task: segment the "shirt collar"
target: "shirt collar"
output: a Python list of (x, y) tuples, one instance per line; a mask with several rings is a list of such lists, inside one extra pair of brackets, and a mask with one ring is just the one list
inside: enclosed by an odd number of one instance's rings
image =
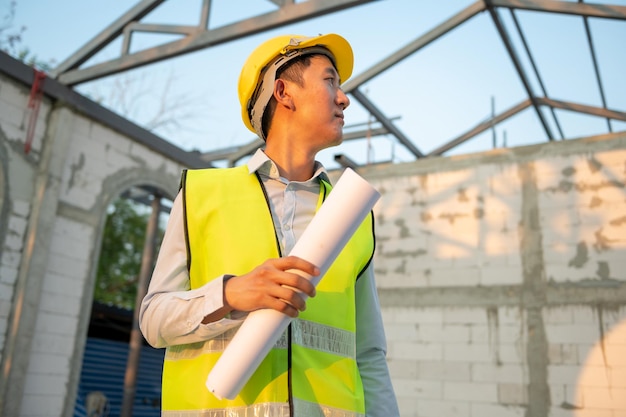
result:
[[(273, 179), (280, 179), (280, 177), (278, 169), (274, 162), (268, 157), (262, 149), (258, 149), (247, 163), (248, 169), (250, 174), (255, 172)], [(315, 161), (314, 169), (314, 173), (309, 181), (318, 178), (327, 182), (330, 183), (329, 177), (325, 168), (319, 161)]]

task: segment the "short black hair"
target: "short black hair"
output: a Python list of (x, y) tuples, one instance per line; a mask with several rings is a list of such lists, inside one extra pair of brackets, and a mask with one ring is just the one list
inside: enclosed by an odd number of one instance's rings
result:
[[(277, 71), (275, 79), (283, 78), (284, 79), (295, 83), (300, 86), (304, 86), (304, 80), (302, 75), (305, 69), (309, 67), (311, 63), (311, 58), (318, 56), (327, 56), (319, 53), (313, 53), (311, 54), (305, 54), (290, 61)], [(267, 138), (276, 107), (277, 104), (273, 94), (268, 104), (262, 117), (262, 130), (265, 138)]]

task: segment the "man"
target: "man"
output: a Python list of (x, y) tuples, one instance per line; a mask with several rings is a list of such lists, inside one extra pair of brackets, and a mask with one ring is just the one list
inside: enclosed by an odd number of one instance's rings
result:
[[(258, 150), (245, 167), (184, 171), (180, 194), (176, 197), (149, 289), (140, 309), (141, 330), (152, 347), (167, 347), (164, 363), (162, 415), (167, 416), (270, 416), (274, 417), (339, 416), (393, 417), (399, 415), (385, 359), (386, 345), (371, 263), (374, 247), (372, 215), (361, 225), (316, 288), (293, 269), (317, 277), (319, 269), (305, 260), (287, 255), (331, 189), (325, 170), (314, 158), (319, 151), (342, 141), (343, 113), (350, 101), (339, 85), (351, 75), (353, 63), (352, 49), (344, 38), (331, 34), (314, 37), (280, 36), (263, 43), (248, 58), (239, 77), (239, 94), (244, 124), (267, 142), (264, 150)], [(293, 318), (290, 326), (234, 400), (219, 400), (204, 386), (208, 374), (248, 312), (267, 308), (277, 310)], [(311, 297), (305, 302), (301, 292)]]

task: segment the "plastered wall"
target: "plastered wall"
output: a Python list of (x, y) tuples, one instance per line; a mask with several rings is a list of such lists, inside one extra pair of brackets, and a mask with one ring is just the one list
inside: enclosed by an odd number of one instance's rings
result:
[[(524, 416), (613, 417), (626, 415), (626, 273), (626, 219), (625, 215), (626, 133), (612, 135), (389, 166), (376, 166), (358, 170), (383, 194), (375, 209), (377, 237), (376, 274), (387, 334), (389, 365), (403, 416), (490, 417)], [(122, 192), (135, 185), (149, 185), (173, 197), (182, 165), (58, 100), (44, 97), (31, 153), (23, 153), (29, 87), (0, 74), (0, 349), (3, 377), (0, 383), (0, 416), (71, 416), (93, 294), (94, 276), (106, 206)]]

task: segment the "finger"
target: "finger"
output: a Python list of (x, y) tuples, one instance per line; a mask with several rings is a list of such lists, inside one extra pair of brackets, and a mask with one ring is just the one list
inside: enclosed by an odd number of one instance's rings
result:
[(296, 291), (290, 287), (284, 286), (276, 287), (276, 289), (273, 293), (273, 296), (277, 299), (289, 304), (298, 310), (303, 311), (306, 309), (306, 305), (305, 298), (302, 297), (299, 292)]
[(280, 312), (289, 316), (293, 318), (297, 317), (299, 314), (299, 309), (289, 302), (281, 298), (270, 296), (272, 297), (268, 297), (266, 305), (262, 308), (272, 309)]
[(306, 273), (307, 274), (313, 276), (317, 276), (321, 273), (318, 267), (310, 262), (298, 257), (294, 256), (286, 256), (288, 257), (280, 258), (276, 259), (275, 267), (283, 270), (296, 269)]
[(292, 318), (296, 318), (299, 314), (299, 310), (294, 307), (291, 305), (285, 302), (281, 303), (280, 308), (277, 308), (278, 311)]
[(289, 287), (294, 289), (299, 292), (303, 293), (310, 297), (314, 297), (316, 293), (315, 285), (308, 279), (300, 275), (296, 272), (291, 272), (294, 270), (290, 270), (281, 276), (281, 285)]

